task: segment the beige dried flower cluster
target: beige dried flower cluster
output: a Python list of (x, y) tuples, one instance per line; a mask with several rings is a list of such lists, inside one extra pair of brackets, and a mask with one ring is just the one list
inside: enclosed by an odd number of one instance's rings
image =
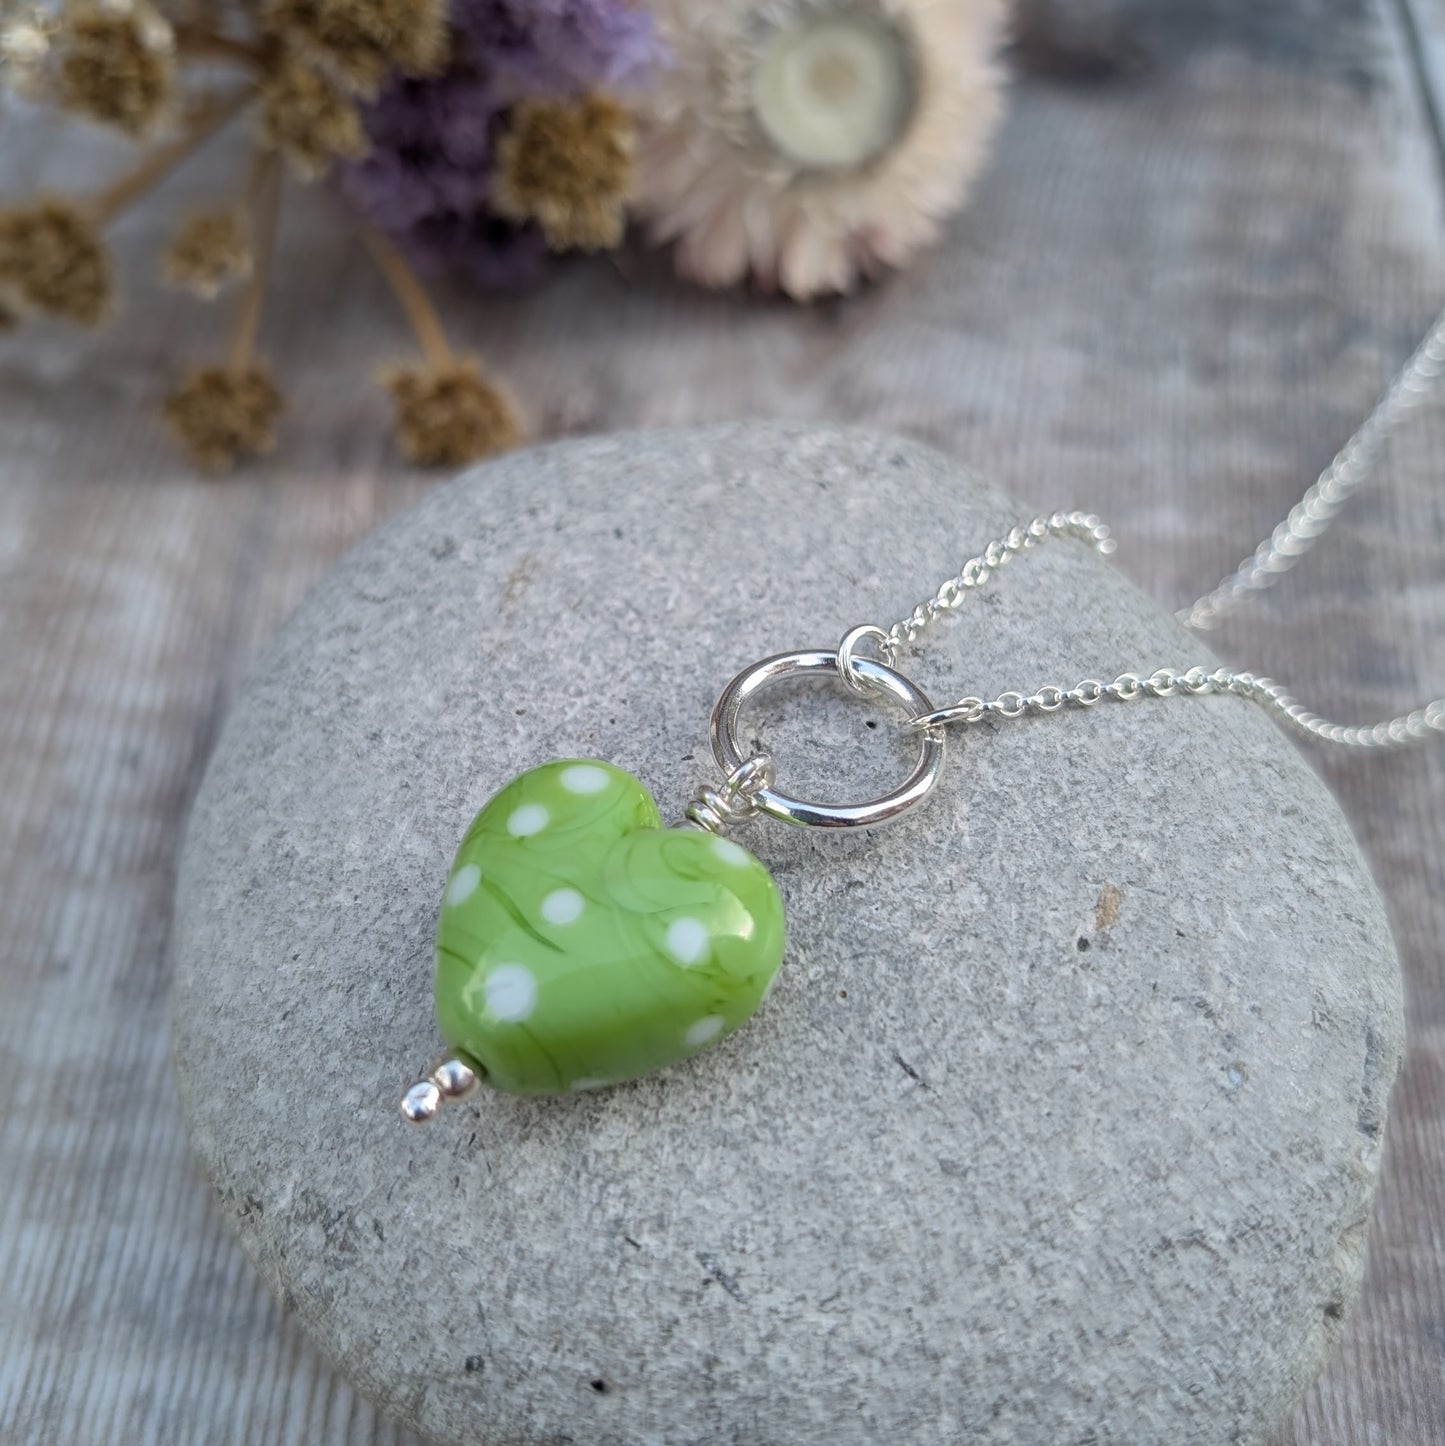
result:
[(244, 206), (229, 204), (215, 209), (194, 214), (185, 219), (174, 233), (163, 256), (163, 276), (169, 284), (208, 300), (212, 299), (231, 283), (247, 279), (252, 271), (253, 259), (248, 215)]
[[(305, 180), (324, 174), (336, 159), (362, 157), (368, 146), (359, 108), (391, 73), (429, 75), (446, 63), (449, 47), (444, 0), (269, 0), (228, 14), (251, 18), (250, 31), (207, 27), (208, 7), (185, 4), (168, 17), (162, 0), (43, 0), (26, 10), (0, 0), (0, 85), (150, 145), (138, 161), (93, 195), (40, 195), (0, 205), (0, 331), (38, 314), (95, 327), (114, 310), (114, 270), (104, 231), (238, 115), (252, 112), (255, 136), (249, 173), (211, 207), (180, 220), (160, 261), (167, 282), (207, 299), (240, 284), (230, 335), (221, 361), (193, 367), (164, 405), (165, 420), (199, 466), (216, 473), (273, 448), (285, 398), (256, 351), (286, 168)], [(391, 372), (385, 383), (397, 409), (397, 442), (408, 457), (427, 464), (457, 464), (514, 446), (522, 433), (515, 402), (473, 359), (451, 352), (435, 309), (405, 259), (378, 236), (368, 238), (416, 334), (423, 361)], [(555, 204), (548, 212), (553, 230), (575, 246), (614, 228), (615, 217), (596, 211), (570, 222)], [(608, 157), (625, 129), (604, 107), (592, 117), (606, 133), (584, 139)], [(517, 206), (547, 209), (545, 191), (519, 160)]]
[(61, 105), (69, 111), (134, 136), (143, 136), (153, 131), (166, 115), (175, 93), (175, 33), (168, 19), (147, 0), (76, 0), (65, 7), (57, 45), (57, 86)]
[(261, 92), (261, 135), (264, 144), (284, 154), (303, 177), (310, 179), (323, 175), (335, 159), (358, 159), (366, 153), (366, 139), (358, 106), (326, 74), (302, 57), (286, 56), (267, 77)]
[(66, 198), (44, 196), (26, 206), (0, 208), (0, 298), (9, 314), (17, 320), (27, 309), (52, 314), (90, 327), (98, 324), (110, 310), (113, 292), (112, 264), (92, 215)]
[(195, 368), (165, 402), (165, 417), (199, 466), (214, 473), (228, 470), (240, 457), (268, 452), (275, 446), (274, 423), (284, 408), (283, 398), (266, 369), (254, 363)]
[(0, 0), (0, 87), (26, 98), (36, 98), (44, 88), (41, 79), (50, 51), (53, 19), (46, 11), (18, 0)]
[(414, 76), (436, 74), (446, 63), (450, 49), (444, 8), (440, 5), (401, 0), (268, 0), (262, 10), (267, 31), (284, 38), (295, 54), (327, 70), (344, 90), (369, 98), (375, 95), (388, 72), (395, 69)]
[(635, 124), (631, 113), (614, 99), (596, 93), (575, 102), (527, 100), (516, 106), (497, 145), (493, 200), (500, 214), (518, 222), (537, 221), (550, 247), (557, 251), (614, 249), (622, 239), (626, 222), (626, 203), (633, 176)]
[(308, 179), (324, 173), (335, 159), (356, 159), (365, 153), (366, 141), (358, 102), (374, 97), (389, 70), (415, 76), (434, 74), (445, 64), (448, 52), (445, 0), (265, 0), (260, 9), (261, 34), (278, 53), (261, 82), (263, 141), (284, 153), (300, 174)]
[(398, 440), (407, 458), (421, 465), (454, 465), (515, 447), (520, 440), (516, 407), (508, 393), (484, 373), (474, 360), (464, 358), (428, 365), (396, 368), (385, 379), (398, 411)]
[(150, 0), (60, 0), (60, 4), (0, 2), (0, 85), (34, 101), (52, 100), (71, 113), (139, 138), (158, 129), (168, 117), (176, 92), (176, 33), (168, 17)]

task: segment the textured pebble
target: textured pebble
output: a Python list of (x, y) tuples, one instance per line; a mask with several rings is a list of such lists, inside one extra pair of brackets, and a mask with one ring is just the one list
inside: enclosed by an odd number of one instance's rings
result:
[[(439, 1046), (431, 1005), (431, 941), (452, 855), (472, 814), (511, 774), (552, 757), (604, 757), (637, 774), (673, 817), (707, 768), (706, 719), (716, 692), (740, 666), (783, 648), (830, 646), (855, 622), (888, 622), (1026, 510), (920, 445), (850, 431), (734, 426), (559, 444), (471, 472), (373, 536), (321, 583), (271, 650), (232, 716), (199, 796), (184, 855), (175, 932), (176, 1063), (194, 1143), (246, 1251), (341, 1369), (395, 1414), (446, 1443), (643, 1443), (1247, 1443), (1261, 1441), (1318, 1369), (1357, 1288), (1387, 1093), (1402, 1051), (1398, 970), (1379, 899), (1336, 805), (1291, 745), (1237, 699), (1156, 702), (974, 731), (957, 743), (930, 806), (874, 837), (820, 837), (763, 825), (738, 834), (774, 871), (789, 912), (789, 950), (776, 988), (753, 1022), (703, 1054), (641, 1083), (534, 1100), (482, 1093), (420, 1129), (400, 1122), (396, 1100)], [(912, 673), (937, 700), (1205, 660), (1205, 652), (1109, 564), (1070, 544), (1022, 561), (935, 631)], [(859, 797), (908, 766), (881, 713), (822, 688), (774, 695), (754, 715), (792, 789)]]

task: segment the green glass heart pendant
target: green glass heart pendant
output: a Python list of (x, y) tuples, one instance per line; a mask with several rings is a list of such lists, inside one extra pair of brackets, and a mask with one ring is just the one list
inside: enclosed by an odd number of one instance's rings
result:
[(726, 1036), (753, 1015), (775, 977), (784, 949), (783, 909), (777, 889), (765, 867), (736, 843), (697, 829), (663, 828), (655, 802), (637, 778), (607, 763), (577, 760), (547, 763), (517, 777), (481, 809), (458, 850), (443, 897), (436, 944), (435, 1000), (438, 1023), (451, 1051), (491, 1086), (514, 1094), (559, 1093), (629, 1080), (679, 1061)]
[[(750, 1018), (768, 992), (782, 959), (785, 933), (781, 899), (766, 868), (722, 832), (759, 815), (806, 828), (867, 828), (888, 822), (921, 801), (934, 786), (943, 760), (943, 741), (929, 700), (906, 675), (853, 649), (881, 630), (867, 626), (852, 630), (837, 651), (807, 650), (766, 658), (737, 674), (718, 697), (710, 727), (714, 756), (724, 775), (720, 786), (701, 784), (685, 808), (686, 826), (663, 828), (654, 799), (637, 779), (610, 764), (585, 760), (559, 760), (522, 773), (481, 809), (457, 852), (443, 895), (436, 945), (435, 1014), (451, 1052), (404, 1093), (402, 1118), (420, 1124), (434, 1118), (443, 1102), (465, 1098), (483, 1081), (512, 1094), (555, 1094), (619, 1083), (671, 1065), (723, 1038)], [(757, 691), (778, 681), (830, 676), (862, 698), (890, 701), (931, 725), (917, 731), (919, 759), (905, 783), (865, 803), (832, 804), (792, 796), (775, 787), (772, 758), (755, 746), (744, 752), (738, 734), (740, 709)]]

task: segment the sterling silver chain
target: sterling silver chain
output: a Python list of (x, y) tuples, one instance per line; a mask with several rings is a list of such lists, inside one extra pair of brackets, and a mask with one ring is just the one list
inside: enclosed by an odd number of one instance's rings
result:
[[(1048, 685), (1028, 694), (1011, 690), (992, 700), (969, 696), (937, 709), (913, 680), (897, 669), (900, 658), (938, 617), (954, 610), (1012, 560), (1055, 538), (1072, 537), (1106, 555), (1116, 549), (1108, 527), (1093, 513), (1059, 512), (1015, 527), (968, 561), (929, 598), (887, 629), (867, 624), (850, 629), (837, 648), (793, 651), (761, 660), (736, 675), (718, 696), (710, 723), (711, 750), (725, 778), (720, 787), (703, 783), (686, 806), (681, 826), (719, 834), (760, 814), (787, 823), (814, 829), (865, 829), (895, 820), (928, 798), (944, 765), (946, 727), (1140, 699), (1230, 694), (1255, 702), (1282, 724), (1312, 738), (1354, 749), (1388, 750), (1445, 733), (1445, 699), (1437, 699), (1411, 712), (1367, 726), (1342, 725), (1308, 711), (1271, 679), (1223, 668), (1159, 669), (1147, 676), (1127, 672), (1110, 682), (1087, 678), (1068, 689)], [(889, 703), (903, 711), (919, 752), (908, 779), (887, 793), (863, 803), (819, 803), (777, 789), (772, 757), (740, 742), (740, 715), (751, 698), (780, 681), (808, 677), (829, 678), (871, 701)], [(1367, 419), (1279, 526), (1219, 586), (1178, 615), (1185, 627), (1205, 632), (1254, 595), (1269, 588), (1320, 540), (1350, 497), (1372, 475), (1386, 439), (1431, 392), (1445, 370), (1445, 317), (1445, 311)], [(445, 1057), (404, 1094), (402, 1116), (417, 1124), (433, 1118), (443, 1101), (464, 1099), (478, 1088), (478, 1071), (463, 1057)]]
[[(760, 813), (790, 824), (826, 829), (876, 826), (899, 816), (929, 795), (943, 764), (945, 728), (1150, 698), (1230, 694), (1257, 704), (1283, 726), (1316, 740), (1355, 750), (1387, 751), (1445, 734), (1445, 699), (1437, 699), (1404, 714), (1366, 725), (1347, 725), (1324, 718), (1298, 703), (1281, 685), (1266, 677), (1222, 667), (1160, 668), (1146, 675), (1128, 672), (1108, 681), (1087, 677), (1070, 688), (1046, 685), (1030, 693), (1008, 691), (991, 700), (969, 695), (938, 709), (897, 666), (935, 619), (958, 608), (1010, 561), (1056, 538), (1071, 537), (1106, 555), (1116, 549), (1110, 530), (1096, 515), (1076, 511), (1035, 518), (991, 542), (911, 612), (887, 629), (866, 623), (850, 630), (835, 650), (805, 650), (767, 658), (736, 675), (714, 707), (710, 731), (714, 755), (726, 778), (721, 788), (702, 785), (686, 808), (687, 826), (720, 832)], [(914, 770), (902, 785), (867, 803), (835, 805), (800, 799), (775, 788), (772, 757), (745, 752), (739, 741), (739, 714), (750, 698), (776, 682), (809, 675), (832, 676), (860, 695), (901, 707), (921, 749)], [(1445, 372), (1445, 318), (1445, 311), (1364, 422), (1282, 522), (1219, 586), (1177, 615), (1193, 631), (1207, 631), (1289, 571), (1324, 535), (1353, 494), (1373, 475), (1385, 443), (1411, 412), (1428, 398)]]
[[(1272, 533), (1213, 590), (1177, 615), (1185, 627), (1202, 632), (1211, 630), (1256, 595), (1274, 586), (1325, 534), (1350, 498), (1374, 473), (1386, 440), (1432, 393), (1445, 371), (1445, 316), (1444, 311), (1361, 426)], [(970, 697), (910, 720), (908, 726), (916, 731), (943, 724), (1015, 718), (1112, 701), (1231, 693), (1260, 705), (1281, 725), (1317, 740), (1349, 748), (1381, 751), (1405, 746), (1445, 733), (1445, 699), (1435, 699), (1409, 712), (1368, 725), (1344, 725), (1322, 717), (1300, 704), (1279, 683), (1252, 673), (1197, 666), (1181, 672), (1165, 668), (1144, 676), (1128, 672), (1110, 682), (1089, 678), (1068, 689), (1048, 685), (1030, 694), (1009, 691), (992, 700)], [(1072, 536), (1106, 554), (1116, 549), (1108, 527), (1093, 515), (1073, 511), (1035, 519), (990, 543), (932, 596), (887, 630), (868, 627), (853, 629), (840, 649), (839, 668), (848, 683), (856, 647), (871, 638), (890, 667), (936, 617), (959, 606), (968, 593), (981, 587), (1011, 559), (1055, 537)]]

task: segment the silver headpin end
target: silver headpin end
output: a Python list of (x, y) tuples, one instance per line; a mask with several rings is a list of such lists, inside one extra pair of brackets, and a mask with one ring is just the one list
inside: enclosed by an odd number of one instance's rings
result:
[(480, 1082), (477, 1072), (463, 1060), (448, 1056), (436, 1064), (424, 1079), (411, 1086), (404, 1095), (400, 1104), (401, 1117), (409, 1123), (422, 1124), (429, 1122), (445, 1102), (464, 1100), (476, 1091)]

